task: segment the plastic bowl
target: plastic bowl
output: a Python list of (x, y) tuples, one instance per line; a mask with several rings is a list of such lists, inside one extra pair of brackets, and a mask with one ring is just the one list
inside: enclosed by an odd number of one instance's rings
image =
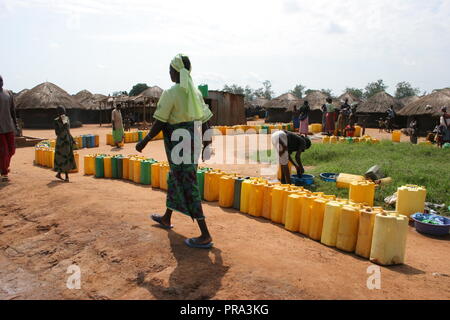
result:
[(411, 216), (415, 223), (415, 227), (418, 232), (437, 236), (441, 236), (449, 234), (450, 228), (450, 219), (446, 217), (442, 217), (444, 218), (444, 225), (435, 225), (427, 223), (425, 223), (421, 221), (416, 218), (420, 213), (416, 213)]
[(291, 178), (293, 182), (296, 186), (308, 185), (312, 185), (314, 183), (314, 179), (315, 177), (313, 175), (305, 174), (300, 177), (298, 176), (300, 175), (292, 175)]
[(337, 176), (339, 174), (333, 173), (322, 173), (321, 172), (320, 177), (323, 181), (330, 182), (336, 182)]

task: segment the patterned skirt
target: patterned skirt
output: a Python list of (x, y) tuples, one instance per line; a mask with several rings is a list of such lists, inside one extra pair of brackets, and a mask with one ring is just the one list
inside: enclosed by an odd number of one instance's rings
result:
[[(194, 219), (204, 219), (201, 203), (201, 197), (197, 179), (197, 173), (198, 161), (201, 151), (202, 142), (201, 139), (201, 127), (196, 126), (193, 122), (186, 122), (174, 125), (167, 124), (163, 130), (164, 136), (165, 151), (169, 162), (170, 170), (168, 178), (168, 189), (166, 205), (169, 209), (180, 212)], [(172, 141), (173, 134), (181, 136), (177, 141)]]

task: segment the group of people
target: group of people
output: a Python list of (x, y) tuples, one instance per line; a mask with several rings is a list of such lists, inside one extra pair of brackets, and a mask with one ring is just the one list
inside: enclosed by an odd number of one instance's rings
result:
[[(339, 109), (334, 106), (331, 98), (327, 98), (326, 103), (322, 107), (322, 124), (323, 132), (328, 135), (347, 136), (354, 136), (356, 119), (356, 106), (351, 106), (348, 99), (346, 99)], [(309, 131), (309, 120), (310, 108), (309, 103), (306, 99), (303, 104), (299, 109), (295, 105), (292, 118), (295, 131), (296, 131), (303, 135), (308, 135)]]

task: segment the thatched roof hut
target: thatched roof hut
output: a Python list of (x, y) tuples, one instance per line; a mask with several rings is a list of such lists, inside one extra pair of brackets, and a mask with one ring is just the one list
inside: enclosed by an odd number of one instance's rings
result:
[(76, 100), (82, 104), (83, 108), (81, 112), (81, 121), (85, 124), (91, 124), (100, 123), (100, 109), (101, 103), (100, 101), (104, 100), (107, 96), (100, 94), (93, 94), (87, 90), (82, 90), (73, 96)]
[(56, 116), (56, 108), (59, 106), (64, 106), (71, 121), (71, 127), (78, 127), (82, 125), (79, 118), (80, 111), (84, 107), (65, 91), (54, 84), (47, 82), (45, 82), (22, 94), (18, 97), (16, 105), (20, 116), (24, 123), (25, 128), (53, 128), (53, 120)]
[(299, 107), (303, 102), (301, 102), (303, 101), (291, 93), (286, 93), (282, 95), (267, 102), (263, 105), (264, 108), (269, 109), (284, 109), (287, 111), (293, 111), (295, 105)]
[(405, 106), (406, 106), (411, 103), (415, 102), (421, 98), (417, 96), (410, 96), (408, 97), (407, 97), (400, 99), (400, 102)]
[(245, 108), (254, 108), (263, 107), (269, 100), (264, 98), (258, 97), (250, 101), (246, 101), (245, 104)]
[(265, 103), (263, 107), (268, 110), (268, 116), (265, 122), (284, 122), (286, 123), (292, 121), (292, 111), (294, 110), (294, 106), (300, 107), (302, 105), (303, 101), (296, 96), (291, 93), (286, 93)]
[(398, 114), (401, 116), (407, 117), (407, 122), (409, 123), (412, 117), (416, 117), (418, 119), (419, 129), (420, 133), (425, 133), (429, 131), (432, 131), (439, 122), (439, 118), (442, 113), (441, 111), (442, 107), (446, 107), (450, 110), (450, 93), (446, 95), (446, 90), (438, 90), (434, 92), (406, 105)]
[(348, 102), (350, 105), (354, 104), (358, 104), (362, 102), (363, 101), (352, 94), (348, 92), (345, 92), (345, 93), (338, 97), (337, 100), (340, 104), (344, 103), (347, 98), (348, 100)]
[(24, 89), (20, 91), (14, 95), (15, 99), (17, 100), (21, 95), (29, 91), (29, 89)]
[(429, 115), (433, 117), (439, 117), (441, 114), (441, 108), (446, 107), (450, 110), (450, 95), (448, 95), (443, 91), (436, 91), (419, 99), (405, 106), (398, 114), (404, 116), (410, 116)]
[(326, 99), (329, 98), (327, 95), (322, 92), (318, 90), (316, 90), (307, 94), (304, 99), (308, 101), (310, 106), (311, 110), (321, 110), (322, 105), (326, 103)]
[(399, 112), (404, 106), (400, 101), (389, 94), (385, 92), (379, 92), (370, 98), (366, 101), (360, 104), (357, 110), (358, 113), (375, 113), (379, 114), (382, 113), (386, 113), (392, 104), (394, 107), (394, 111)]

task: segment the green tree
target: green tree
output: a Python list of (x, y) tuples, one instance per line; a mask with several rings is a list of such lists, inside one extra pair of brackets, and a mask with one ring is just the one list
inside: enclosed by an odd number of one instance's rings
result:
[(408, 82), (401, 82), (396, 85), (396, 89), (395, 96), (397, 99), (400, 99), (408, 97), (417, 95), (420, 93), (420, 89), (418, 88), (413, 88), (411, 84)]
[(375, 82), (369, 83), (365, 88), (365, 90), (364, 94), (365, 98), (369, 98), (376, 94), (380, 92), (387, 91), (385, 90), (389, 87), (386, 85), (385, 85), (382, 79), (380, 79)]
[(332, 98), (334, 97), (333, 93), (331, 89), (321, 89), (320, 91), (329, 97)]
[(305, 96), (317, 90), (311, 89), (307, 89), (305, 92)]
[(299, 84), (295, 86), (294, 89), (289, 92), (291, 93), (300, 99), (304, 98), (303, 97), (303, 94), (306, 88), (306, 87), (300, 84)]
[(244, 95), (244, 88), (238, 85), (234, 84), (230, 85), (231, 86), (226, 85), (224, 86), (223, 91), (228, 92), (235, 94), (240, 94)]
[(253, 89), (247, 85), (244, 90), (245, 100), (247, 101), (251, 101), (255, 99), (255, 95)]
[(136, 96), (140, 94), (144, 91), (150, 87), (147, 84), (143, 83), (137, 83), (139, 84), (134, 85), (129, 93), (130, 96)]
[(350, 87), (347, 87), (345, 91), (345, 93), (348, 93), (360, 99), (362, 99), (364, 97), (364, 93), (362, 89), (354, 88)]
[(272, 89), (272, 85), (270, 81), (268, 80), (267, 80), (263, 82), (263, 97), (269, 100), (273, 98), (272, 97), (274, 93)]

